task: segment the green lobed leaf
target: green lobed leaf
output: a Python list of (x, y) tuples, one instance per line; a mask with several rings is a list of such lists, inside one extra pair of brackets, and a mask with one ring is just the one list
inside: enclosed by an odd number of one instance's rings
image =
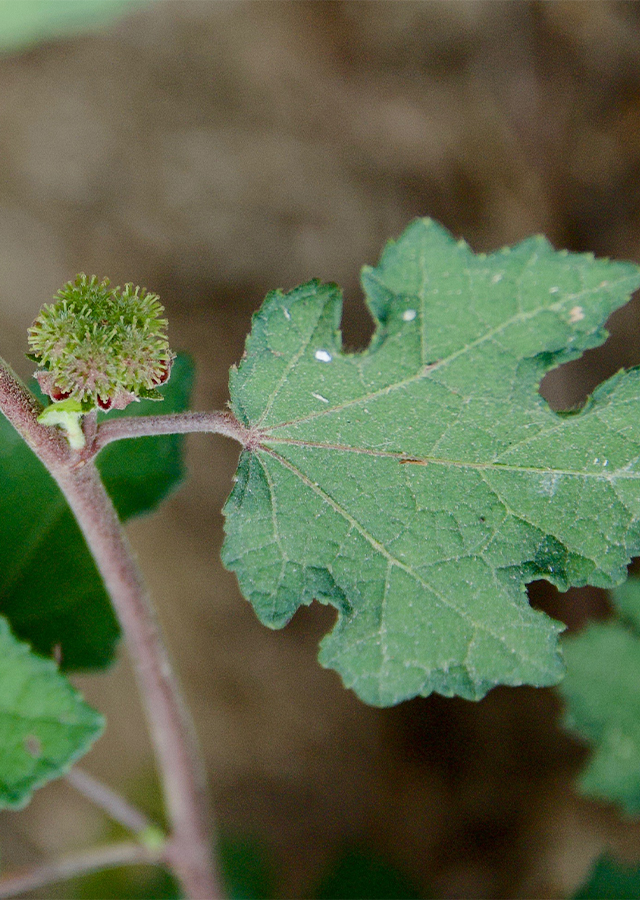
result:
[[(45, 655), (56, 654), (65, 670), (101, 668), (111, 663), (119, 635), (119, 629), (101, 580), (74, 519), (59, 489), (40, 462), (4, 417), (0, 416), (0, 612), (8, 618), (15, 633)], [(181, 454), (183, 437), (176, 435), (121, 441), (107, 447), (97, 459), (106, 486), (123, 520), (153, 509), (185, 477)], [(161, 405), (165, 414), (187, 409), (193, 378), (193, 365), (187, 357), (177, 357), (170, 381), (161, 389), (166, 398)], [(160, 407), (152, 401), (142, 401), (126, 411), (137, 415), (158, 414)]]
[(577, 734), (592, 747), (593, 752), (579, 779), (579, 788), (582, 793), (597, 799), (617, 803), (630, 815), (640, 814), (640, 630), (640, 579), (634, 578), (612, 592), (612, 600), (621, 616), (601, 624), (592, 624), (577, 635), (565, 638), (563, 645), (568, 673), (559, 688), (566, 705), (563, 723), (567, 729)]
[(241, 454), (235, 487), (225, 507), (227, 535), (222, 554), (263, 623), (278, 628), (313, 597), (338, 609), (337, 625), (321, 644), (320, 662), (335, 669), (366, 702), (384, 706), (433, 691), (477, 700), (496, 684), (554, 685), (563, 673), (556, 635), (563, 627), (529, 606), (524, 585), (542, 577), (562, 588), (589, 583), (609, 587), (623, 579), (629, 557), (640, 550), (640, 370), (619, 373), (600, 387), (582, 410), (571, 415), (555, 414), (537, 391), (543, 374), (605, 340), (604, 322), (640, 283), (638, 267), (555, 251), (539, 236), (488, 256), (477, 255), (431, 220), (419, 220), (385, 250), (378, 268), (364, 268), (363, 283), (376, 328), (370, 347), (360, 354), (344, 353), (340, 336), (341, 295), (335, 286), (311, 282), (288, 293), (272, 292), (254, 318), (244, 358), (230, 380), (232, 406), (237, 418), (251, 429), (253, 450)]
[(68, 770), (74, 761), (87, 751), (105, 727), (102, 716), (86, 705), (64, 676), (59, 674), (54, 663), (32, 653), (27, 645), (14, 638), (5, 619), (0, 616), (0, 808), (20, 808), (27, 803), (33, 790)]

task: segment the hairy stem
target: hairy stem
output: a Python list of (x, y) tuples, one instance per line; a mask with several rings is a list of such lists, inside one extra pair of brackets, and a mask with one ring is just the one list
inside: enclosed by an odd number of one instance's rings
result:
[(127, 841), (94, 848), (77, 854), (65, 856), (58, 860), (28, 868), (11, 875), (0, 878), (0, 898), (10, 898), (39, 888), (49, 884), (128, 864), (143, 863), (155, 864), (161, 861), (161, 854), (153, 852), (135, 841)]
[(90, 448), (91, 455), (95, 455), (102, 448), (113, 441), (130, 438), (167, 434), (183, 434), (197, 432), (215, 433), (230, 437), (248, 447), (252, 446), (252, 433), (235, 418), (231, 412), (189, 412), (155, 416), (125, 417), (104, 422), (98, 426), (97, 434)]
[(141, 811), (128, 802), (125, 798), (84, 770), (74, 766), (65, 776), (67, 782), (87, 799), (102, 810), (111, 819), (136, 834), (141, 833), (154, 826), (150, 819)]
[(161, 776), (172, 833), (166, 852), (168, 861), (181, 881), (188, 896), (194, 900), (221, 896), (212, 861), (211, 816), (206, 795), (205, 782), (190, 717), (185, 706), (147, 591), (115, 512), (93, 463), (82, 468), (54, 473), (77, 520), (100, 571), (121, 623), (136, 673)]
[(204, 774), (191, 721), (161, 635), (150, 598), (114, 509), (92, 461), (71, 450), (57, 429), (41, 425), (37, 420), (41, 407), (6, 364), (0, 360), (0, 409), (33, 449), (57, 482), (74, 514), (96, 563), (118, 616), (133, 663), (163, 785), (165, 800), (172, 833), (164, 852), (164, 858), (181, 882), (186, 895), (193, 900), (209, 900), (222, 896), (212, 856), (212, 819), (207, 800)]
[(70, 462), (72, 455), (69, 445), (58, 429), (45, 427), (38, 423), (37, 419), (43, 408), (36, 398), (31, 394), (6, 362), (0, 358), (0, 410), (48, 468), (62, 467)]
[(83, 416), (82, 424), (82, 428), (86, 444), (90, 446), (92, 445), (96, 438), (97, 432), (97, 411), (93, 410)]

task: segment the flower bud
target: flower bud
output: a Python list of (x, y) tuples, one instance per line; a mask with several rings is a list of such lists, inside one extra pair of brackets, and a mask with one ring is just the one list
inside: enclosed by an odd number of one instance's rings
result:
[(167, 321), (162, 317), (164, 310), (157, 295), (127, 283), (124, 288), (110, 288), (108, 279), (89, 278), (82, 273), (58, 292), (54, 303), (45, 305), (29, 330), (30, 357), (41, 369), (36, 373), (41, 389), (55, 401), (71, 399), (80, 403), (84, 413), (94, 409), (123, 409), (131, 402), (142, 398), (163, 399), (154, 388), (168, 379), (173, 358), (166, 334)]

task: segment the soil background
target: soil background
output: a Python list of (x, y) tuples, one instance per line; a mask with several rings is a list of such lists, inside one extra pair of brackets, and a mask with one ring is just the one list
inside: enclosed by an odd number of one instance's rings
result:
[[(173, 347), (192, 353), (199, 372), (193, 408), (224, 408), (229, 366), (240, 358), (251, 315), (267, 291), (319, 277), (344, 286), (344, 337), (348, 347), (365, 346), (372, 330), (358, 283), (359, 270), (416, 216), (430, 215), (483, 252), (543, 231), (555, 246), (640, 262), (640, 5), (614, 2), (303, 2), (154, 2), (99, 32), (51, 42), (0, 60), (0, 336), (3, 354), (26, 377), (25, 334), (42, 303), (79, 270), (142, 284), (159, 293), (167, 309)], [(496, 689), (478, 704), (433, 697), (382, 710), (365, 707), (316, 661), (317, 642), (333, 623), (333, 612), (316, 604), (300, 612), (281, 633), (264, 630), (219, 560), (223, 506), (237, 461), (237, 447), (221, 438), (188, 439), (189, 480), (158, 513), (128, 529), (159, 606), (161, 619), (196, 719), (219, 823), (226, 833), (248, 835), (263, 845), (278, 865), (278, 897), (303, 897), (345, 846), (364, 846), (401, 869), (424, 896), (443, 898), (563, 897), (575, 890), (602, 849), (613, 848), (628, 860), (640, 859), (640, 829), (608, 808), (578, 799), (571, 786), (586, 752), (558, 728), (560, 705), (552, 690)], [(108, 714), (108, 730), (84, 762), (87, 769), (123, 791), (149, 797), (153, 791), (152, 761), (126, 654), (109, 676), (75, 679), (92, 703)], [(104, 818), (62, 782), (39, 791), (25, 812), (0, 815), (0, 852), (7, 869), (83, 847), (104, 834)], [(601, 379), (640, 360), (638, 303), (613, 316), (607, 346), (547, 377), (542, 392), (557, 408), (578, 404)], [(607, 612), (606, 598), (594, 590), (555, 595), (547, 586), (533, 585), (531, 600), (574, 628)], [(64, 896), (52, 888), (32, 896)]]

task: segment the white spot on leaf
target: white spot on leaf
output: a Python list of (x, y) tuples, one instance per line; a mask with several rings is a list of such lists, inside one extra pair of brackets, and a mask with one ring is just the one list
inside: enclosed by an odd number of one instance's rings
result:
[(327, 351), (323, 349), (319, 349), (315, 351), (315, 358), (319, 361), (327, 363), (332, 360), (332, 355)]
[(584, 319), (585, 318), (584, 309), (580, 306), (575, 306), (570, 310), (569, 317), (569, 323), (575, 323)]
[(407, 322), (411, 322), (415, 319), (417, 314), (415, 309), (408, 309), (403, 312), (402, 317), (403, 321)]
[(325, 403), (329, 403), (329, 400), (325, 397), (321, 395), (318, 393), (312, 392), (312, 396), (317, 399)]
[(551, 497), (555, 495), (560, 479), (558, 473), (547, 473), (541, 479), (539, 485), (539, 492), (544, 495)]

